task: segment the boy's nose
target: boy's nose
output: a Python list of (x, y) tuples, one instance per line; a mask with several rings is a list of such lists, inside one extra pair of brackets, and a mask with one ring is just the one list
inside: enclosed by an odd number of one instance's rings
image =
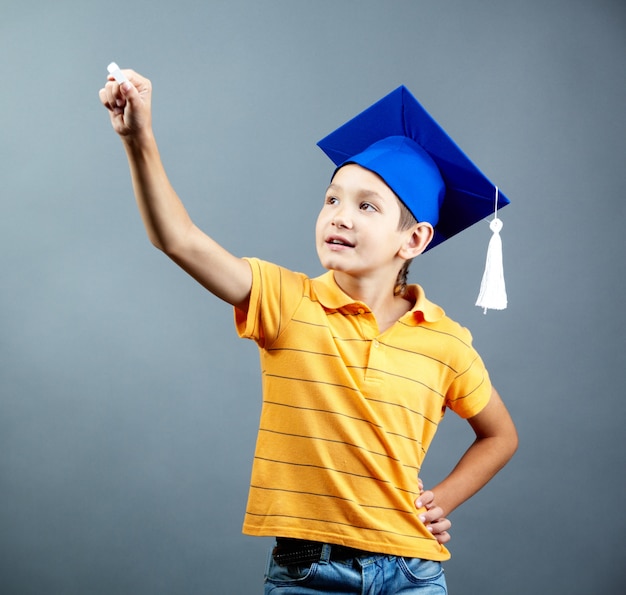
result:
[(344, 209), (335, 213), (335, 214), (331, 223), (337, 227), (350, 228), (352, 224), (351, 225), (351, 220), (349, 216)]

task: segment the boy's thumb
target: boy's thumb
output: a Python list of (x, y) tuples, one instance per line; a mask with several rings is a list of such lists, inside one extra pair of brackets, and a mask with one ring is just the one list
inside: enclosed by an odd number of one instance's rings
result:
[(128, 81), (124, 81), (120, 86), (123, 95), (128, 98), (132, 93), (134, 89), (134, 86)]
[(137, 88), (129, 81), (124, 81), (120, 86), (120, 90), (122, 95), (128, 104), (132, 107), (136, 107), (139, 99), (139, 92)]

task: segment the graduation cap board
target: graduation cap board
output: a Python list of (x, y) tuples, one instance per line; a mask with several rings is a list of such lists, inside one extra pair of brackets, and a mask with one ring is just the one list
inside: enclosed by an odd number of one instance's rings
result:
[[(434, 247), (495, 212), (491, 227), (493, 234), (486, 264), (502, 268), (501, 247), (499, 234), (502, 224), (496, 213), (511, 201), (487, 178), (418, 102), (405, 86), (400, 86), (317, 143), (338, 168), (348, 163), (355, 163), (379, 175), (409, 209), (418, 221), (432, 223), (435, 232), (434, 237), (427, 249)], [(496, 292), (500, 297), (487, 297), (488, 304), (476, 303), (486, 308), (502, 309), (507, 306), (502, 271), (495, 271)], [(486, 267), (480, 294), (494, 293), (494, 272), (490, 271), (491, 285)], [(500, 255), (489, 254), (497, 249), (499, 244)]]

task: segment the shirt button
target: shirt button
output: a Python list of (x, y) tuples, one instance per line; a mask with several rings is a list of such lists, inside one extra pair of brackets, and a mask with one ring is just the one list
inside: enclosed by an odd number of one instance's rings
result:
[(377, 348), (381, 345), (380, 344), (378, 340), (374, 340), (373, 342), (373, 346), (376, 348)]
[(365, 312), (366, 311), (362, 308), (360, 308), (357, 310), (358, 314), (363, 315)]

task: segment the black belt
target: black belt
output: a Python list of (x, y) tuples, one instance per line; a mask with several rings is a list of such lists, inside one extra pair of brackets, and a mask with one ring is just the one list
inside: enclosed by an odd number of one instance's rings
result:
[[(273, 550), (272, 555), (275, 562), (281, 566), (286, 566), (298, 564), (308, 564), (319, 561), (322, 557), (323, 549), (325, 544), (319, 542), (296, 539), (284, 538), (277, 538), (277, 543)], [(337, 545), (330, 544), (330, 553), (329, 560), (339, 561), (346, 560), (363, 555), (372, 555), (372, 553), (363, 550)]]

